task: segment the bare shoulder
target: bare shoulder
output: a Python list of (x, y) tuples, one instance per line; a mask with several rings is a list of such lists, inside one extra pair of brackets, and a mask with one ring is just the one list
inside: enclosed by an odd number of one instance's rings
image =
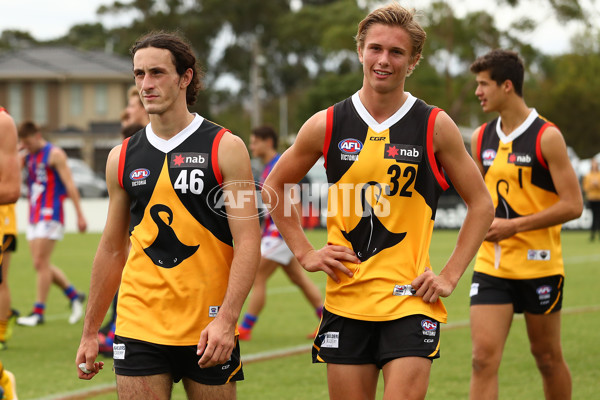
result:
[(9, 114), (4, 111), (0, 111), (0, 128), (4, 128), (9, 127), (14, 128), (15, 124), (13, 119)]
[(106, 170), (105, 171), (107, 186), (109, 190), (109, 195), (115, 186), (121, 186), (118, 182), (119, 179), (118, 174), (119, 163), (122, 144), (120, 144), (112, 148), (107, 158)]
[(236, 135), (228, 131), (227, 130), (221, 139), (218, 150), (218, 166), (222, 173), (225, 180), (232, 179), (250, 179), (252, 176), (251, 172), (250, 159), (246, 145), (242, 139)]
[(302, 150), (321, 152), (324, 144), (327, 128), (327, 110), (321, 110), (309, 118), (303, 125), (299, 131), (293, 146), (291, 147), (297, 147), (302, 148)]
[(65, 151), (61, 148), (57, 146), (52, 146), (49, 156), (49, 164), (55, 167), (60, 166), (67, 165), (67, 155)]
[(453, 148), (458, 144), (463, 145), (462, 137), (457, 126), (450, 116), (445, 111), (441, 111), (437, 114), (434, 126), (433, 141), (434, 150), (436, 154)]
[(118, 167), (118, 164), (122, 147), (122, 143), (112, 148), (107, 158), (107, 167), (109, 166), (113, 166)]
[(239, 151), (243, 149), (245, 152), (246, 146), (243, 140), (238, 136), (234, 134), (227, 130), (223, 135), (219, 144), (219, 152), (222, 149), (226, 150)]
[(543, 157), (548, 161), (554, 160), (558, 158), (568, 158), (566, 143), (564, 138), (562, 134), (556, 126), (552, 125), (545, 129), (541, 137), (540, 144)]
[(16, 143), (17, 139), (17, 129), (14, 121), (12, 117), (8, 113), (4, 112), (0, 112), (0, 132), (2, 132), (2, 135), (0, 135), (0, 142), (4, 143), (8, 142), (12, 143)]
[(223, 168), (226, 164), (237, 165), (241, 161), (249, 157), (246, 145), (240, 137), (228, 131), (226, 131), (219, 142), (218, 155), (218, 162), (220, 167)]

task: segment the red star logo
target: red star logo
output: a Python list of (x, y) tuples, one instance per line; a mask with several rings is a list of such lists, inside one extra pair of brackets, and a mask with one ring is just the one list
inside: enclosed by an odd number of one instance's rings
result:
[(516, 157), (515, 154), (510, 154), (509, 157), (509, 161), (510, 163), (514, 163), (516, 161)]
[(394, 146), (389, 146), (387, 150), (388, 156), (391, 157), (395, 158), (398, 154), (399, 153), (398, 149)]
[(180, 154), (178, 155), (176, 155), (173, 161), (174, 165), (177, 166), (181, 166), (181, 165), (184, 161), (184, 159), (182, 155)]

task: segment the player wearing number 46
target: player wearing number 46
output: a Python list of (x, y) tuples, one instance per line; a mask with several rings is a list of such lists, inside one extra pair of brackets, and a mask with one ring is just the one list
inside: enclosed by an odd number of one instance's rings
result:
[[(371, 12), (360, 24), (356, 35), (358, 56), (363, 66), (363, 85), (353, 96), (311, 117), (300, 130), (294, 143), (282, 156), (268, 177), (263, 189), (263, 198), (286, 199), (288, 184), (298, 182), (320, 157), (324, 157), (327, 177), (330, 184), (328, 201), (327, 246), (315, 250), (307, 239), (296, 214), (286, 215), (286, 207), (275, 207), (269, 210), (284, 239), (304, 268), (310, 271), (323, 271), (328, 274), (323, 318), (313, 348), (313, 362), (326, 362), (329, 392), (332, 399), (374, 399), (380, 369), (384, 376), (384, 398), (424, 399), (427, 391), (432, 360), (439, 357), (440, 323), (446, 322), (446, 311), (440, 299), (451, 294), (485, 236), (493, 217), (492, 202), (475, 164), (465, 149), (459, 130), (446, 113), (416, 98), (404, 90), (405, 79), (416, 67), (421, 56), (426, 34), (413, 18), (414, 13), (394, 3)], [(449, 186), (444, 170), (467, 205), (467, 214), (455, 248), (446, 265), (436, 274), (428, 256), (438, 198), (441, 192)]]
[[(252, 283), (260, 255), (260, 232), (254, 195), (255, 191), (248, 152), (243, 141), (224, 128), (188, 111), (188, 106), (194, 104), (200, 83), (195, 56), (186, 40), (174, 34), (155, 32), (139, 39), (131, 49), (135, 82), (144, 106), (150, 117), (150, 124), (113, 149), (108, 158), (106, 174), (109, 193), (109, 209), (106, 225), (96, 255), (92, 271), (90, 295), (81, 342), (76, 361), (80, 379), (90, 379), (102, 369), (103, 363), (95, 361), (98, 353), (97, 332), (120, 282), (115, 338), (113, 347), (118, 396), (126, 399), (169, 398), (173, 383), (182, 380), (188, 397), (233, 399), (236, 395), (235, 381), (243, 379), (236, 328), (236, 322)], [(228, 204), (226, 209), (220, 209), (217, 204), (220, 190), (230, 190), (229, 198), (246, 198), (241, 204)]]

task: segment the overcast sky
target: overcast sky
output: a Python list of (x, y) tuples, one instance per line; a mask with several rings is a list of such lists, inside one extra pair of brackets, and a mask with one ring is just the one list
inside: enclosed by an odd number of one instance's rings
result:
[[(65, 35), (74, 24), (101, 22), (106, 26), (125, 25), (128, 17), (98, 17), (95, 12), (100, 5), (112, 4), (113, 0), (0, 0), (0, 32), (7, 29), (16, 29), (30, 32), (35, 39), (42, 40), (52, 39)], [(547, 54), (559, 54), (569, 51), (570, 38), (577, 30), (577, 23), (560, 24), (554, 18), (548, 0), (521, 0), (522, 5), (515, 9), (506, 6), (497, 7), (497, 0), (463, 0), (450, 2), (458, 15), (463, 17), (465, 12), (484, 9), (495, 15), (499, 28), (505, 28), (512, 22), (525, 15), (542, 21), (534, 33), (527, 35), (524, 39)], [(599, 25), (600, 23), (600, 0), (579, 0)], [(403, 0), (401, 4), (417, 8), (422, 7), (424, 3), (432, 0)]]

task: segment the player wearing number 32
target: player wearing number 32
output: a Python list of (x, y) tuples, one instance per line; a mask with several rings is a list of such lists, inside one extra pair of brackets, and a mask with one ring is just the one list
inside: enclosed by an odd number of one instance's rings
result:
[[(188, 111), (188, 105), (193, 104), (200, 84), (193, 52), (185, 40), (174, 34), (159, 32), (144, 36), (132, 46), (133, 70), (138, 91), (150, 118), (150, 124), (115, 148), (109, 155), (106, 175), (110, 198), (106, 225), (93, 265), (89, 304), (76, 363), (85, 363), (89, 374), (78, 369), (80, 379), (91, 379), (103, 365), (95, 361), (98, 351), (97, 332), (120, 282), (114, 350), (114, 362), (119, 399), (170, 398), (173, 383), (182, 380), (189, 398), (215, 398), (232, 399), (236, 397), (235, 381), (243, 379), (236, 326), (241, 308), (252, 284), (260, 255), (260, 231), (254, 197), (241, 192), (254, 193), (250, 159), (243, 141), (222, 127)], [(227, 203), (226, 208), (220, 209), (217, 193), (231, 190), (228, 199), (246, 198), (239, 204)], [(128, 240), (132, 249), (128, 254)]]
[[(426, 34), (413, 17), (414, 13), (394, 3), (371, 12), (359, 25), (357, 39), (358, 56), (363, 66), (363, 86), (353, 96), (311, 117), (300, 130), (294, 143), (281, 157), (269, 176), (263, 189), (263, 198), (286, 198), (286, 187), (299, 181), (323, 154), (329, 184), (327, 246), (316, 251), (307, 239), (296, 215), (286, 215), (286, 207), (272, 207), (270, 213), (287, 243), (304, 268), (310, 271), (325, 271), (328, 275), (323, 318), (313, 348), (313, 362), (327, 362), (329, 392), (332, 399), (369, 399), (375, 397), (379, 370), (383, 371), (385, 385), (383, 398), (424, 399), (427, 391), (432, 360), (439, 357), (439, 323), (446, 322), (446, 311), (439, 298), (451, 294), (482, 241), (493, 218), (492, 202), (477, 168), (465, 149), (459, 130), (446, 113), (419, 100), (404, 90), (405, 79), (418, 64)], [(429, 260), (429, 250), (438, 197), (448, 185), (443, 168), (467, 205), (468, 210), (453, 253), (439, 274), (434, 273)], [(414, 295), (407, 287), (410, 283), (416, 291)]]

